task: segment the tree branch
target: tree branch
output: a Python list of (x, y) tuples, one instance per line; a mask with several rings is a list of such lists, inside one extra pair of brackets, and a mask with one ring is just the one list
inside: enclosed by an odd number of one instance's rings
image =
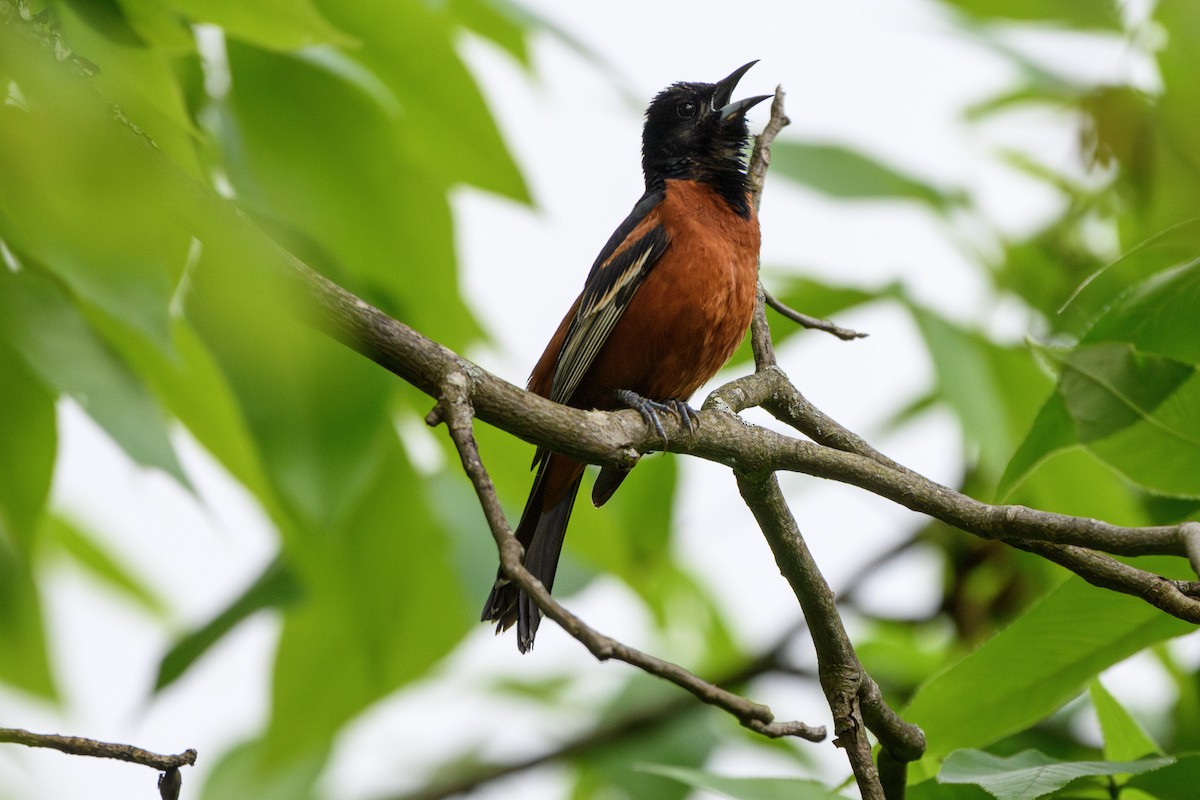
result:
[[(628, 712), (619, 719), (586, 732), (554, 749), (512, 762), (484, 764), (465, 772), (460, 770), (454, 778), (394, 797), (392, 800), (440, 800), (466, 793), (493, 781), (559, 760), (584, 757), (598, 748), (670, 724), (683, 714), (696, 709), (693, 699), (684, 694), (664, 702), (652, 703)], [(791, 665), (784, 657), (792, 640), (806, 630), (807, 626), (802, 618), (787, 629), (769, 646), (740, 665), (711, 681), (716, 685), (736, 688), (760, 676), (779, 673), (815, 680), (817, 675), (809, 670)], [(853, 602), (859, 589), (869, 577), (920, 541), (920, 536), (912, 536), (894, 545), (863, 564), (846, 581), (847, 588), (836, 597), (840, 607)], [(863, 697), (864, 708), (869, 700)]]
[(104, 742), (86, 738), (53, 734), (40, 734), (17, 728), (0, 728), (0, 743), (12, 743), (32, 747), (53, 749), (71, 755), (108, 758), (146, 766), (162, 772), (159, 779), (160, 794), (166, 800), (177, 798), (181, 779), (179, 767), (194, 765), (197, 755), (196, 749), (189, 749), (177, 755), (161, 755), (130, 745)]
[(859, 691), (864, 673), (842, 625), (833, 594), (816, 565), (782, 495), (775, 474), (751, 474), (734, 471), (739, 490), (767, 539), (781, 572), (792, 588), (808, 623), (818, 659), (820, 681), (833, 715), (836, 745), (845, 748), (864, 800), (884, 800), (858, 702)]
[[(903, 721), (886, 705), (878, 688), (863, 667), (847, 635), (832, 592), (810, 552), (781, 491), (774, 471), (749, 471), (733, 467), (739, 490), (768, 542), (782, 574), (792, 588), (808, 624), (818, 663), (818, 677), (834, 719), (835, 744), (845, 750), (863, 800), (902, 800), (906, 785), (906, 763), (920, 758), (926, 746), (922, 730)], [(766, 374), (777, 378), (784, 375), (778, 367), (765, 308), (771, 296), (759, 282), (751, 335), (757, 376)], [(765, 168), (769, 164), (771, 139), (787, 120), (782, 111), (782, 91), (777, 89), (770, 122), (755, 147), (749, 172), (757, 177), (755, 203), (759, 205)], [(873, 759), (868, 727), (877, 734), (885, 750), (896, 756), (885, 763), (890, 766), (884, 782)], [(725, 399), (726, 410), (731, 410), (749, 397)], [(798, 409), (802, 398), (797, 390), (792, 400)], [(706, 407), (720, 399), (720, 395), (706, 399)], [(769, 394), (757, 398), (756, 405), (770, 399)], [(749, 395), (756, 395), (755, 387), (750, 386)]]
[(501, 564), (505, 574), (525, 591), (542, 611), (587, 648), (600, 661), (616, 659), (668, 680), (685, 689), (704, 702), (726, 710), (748, 728), (769, 737), (796, 736), (813, 742), (825, 739), (825, 729), (798, 722), (776, 722), (770, 709), (704, 681), (681, 667), (626, 645), (591, 628), (557, 602), (539, 580), (522, 565), (522, 548), (510, 529), (490, 478), (481, 460), (473, 433), (473, 414), (469, 393), (470, 379), (463, 371), (446, 374), (439, 404), (426, 420), (432, 425), (444, 421), (459, 453), (464, 469), (473, 484), (499, 551)]
[[(474, 416), (537, 445), (587, 462), (620, 467), (633, 466), (640, 454), (661, 449), (698, 456), (732, 468), (781, 565), (796, 560), (790, 579), (805, 611), (822, 661), (821, 678), (833, 711), (839, 742), (846, 746), (864, 797), (902, 797), (904, 762), (919, 756), (923, 744), (920, 731), (895, 715), (856, 659), (819, 571), (798, 566), (811, 558), (779, 493), (773, 473), (784, 469), (854, 485), (982, 538), (999, 539), (1057, 562), (1094, 584), (1134, 595), (1180, 618), (1200, 624), (1200, 606), (1195, 583), (1170, 581), (1102, 554), (1134, 555), (1167, 554), (1200, 562), (1200, 534), (1196, 523), (1135, 528), (1015, 506), (994, 506), (972, 499), (898, 464), (810, 404), (777, 367), (765, 314), (766, 296), (761, 287), (751, 332), (758, 372), (720, 387), (706, 401), (695, 433), (668, 415), (662, 419), (670, 444), (666, 447), (635, 411), (595, 412), (565, 407), (519, 389), (388, 316), (292, 259), (291, 270), (312, 301), (312, 319), (320, 328), (440, 401), (433, 420), (446, 419), (496, 539), (504, 571), (552, 618), (600, 659), (617, 658), (684, 686), (702, 700), (723, 707), (749, 727), (771, 735), (803, 735), (814, 731), (797, 723), (774, 723), (766, 708), (717, 689), (679, 667), (627, 647), (596, 632), (558, 605), (520, 563), (520, 545), (513, 539), (475, 447), (471, 427)], [(813, 441), (806, 441), (744, 422), (736, 412), (759, 405)], [(777, 93), (772, 123), (758, 140), (752, 172), (760, 187), (771, 140), (780, 127), (782, 93)], [(888, 755), (883, 784), (871, 760), (864, 725), (877, 734)]]
[(146, 766), (161, 771), (194, 765), (198, 752), (192, 748), (175, 755), (161, 755), (130, 745), (104, 742), (86, 738), (53, 734), (40, 734), (17, 728), (0, 728), (0, 743), (12, 743), (32, 747), (55, 749), (66, 754), (73, 755), (108, 758)]

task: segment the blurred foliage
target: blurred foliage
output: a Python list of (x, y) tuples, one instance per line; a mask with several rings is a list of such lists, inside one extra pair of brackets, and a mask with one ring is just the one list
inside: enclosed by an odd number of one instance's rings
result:
[[(269, 612), (282, 620), (267, 727), (220, 758), (204, 797), (313, 797), (339, 733), (386, 697), (431, 675), (468, 632), (493, 566), (482, 562), (483, 523), (457, 470), (416, 468), (395, 419), (425, 412), (429, 400), (295, 321), (277, 271), (290, 252), (431, 337), (461, 351), (485, 336), (459, 292), (449, 191), (463, 183), (525, 203), (530, 194), (456, 45), (464, 31), (486, 39), (528, 68), (527, 38), (538, 20), (504, 0), (275, 0), (259, 4), (214, 0), (0, 0), (0, 568), (0, 682), (51, 702), (58, 700), (39, 588), (51, 563), (67, 558), (161, 623), (165, 606), (87, 525), (47, 508), (58, 442), (55, 402), (70, 397), (136, 462), (189, 484), (169, 434), (181, 425), (256, 499), (279, 533), (279, 552), (262, 574), (209, 620), (181, 633), (159, 664), (156, 691), (171, 685), (246, 618)], [(770, 269), (771, 290), (787, 304), (823, 317), (870, 303), (890, 303), (912, 315), (936, 379), (892, 424), (898, 428), (939, 407), (960, 423), (967, 467), (959, 486), (969, 494), (1132, 525), (1179, 522), (1200, 510), (1200, 83), (1200, 7), (1192, 0), (1161, 0), (1140, 20), (1110, 2), (942, 0), (962, 34), (1013, 63), (1018, 83), (963, 112), (971, 123), (1037, 107), (1079, 119), (1079, 163), (1070, 171), (1046, 166), (1033, 153), (999, 150), (997, 161), (1055, 189), (1060, 210), (1037, 231), (975, 246), (970, 232), (991, 229), (975, 198), (833, 142), (780, 141), (772, 173), (839, 200), (908, 204), (927, 212), (991, 281), (994, 300), (1027, 311), (1031, 347), (947, 318), (913, 300), (902, 286), (838, 286)], [(1106, 774), (1151, 798), (1191, 797), (1200, 768), (1200, 678), (1162, 643), (1192, 629), (1137, 600), (1093, 588), (1036, 558), (931, 523), (913, 535), (944, 562), (943, 606), (931, 620), (862, 619), (859, 648), (891, 699), (928, 732), (930, 755), (911, 769), (912, 797), (981, 798), (979, 786), (934, 784), (941, 760), (960, 750), (991, 748), (954, 757), (959, 776), (1033, 748), (1067, 775)], [(677, 460), (649, 458), (606, 514), (577, 514), (558, 589), (567, 594), (604, 572), (636, 591), (655, 627), (685, 618), (693, 630), (689, 662), (706, 671), (786, 672), (786, 659), (743, 651), (714, 595), (677, 561), (671, 542)], [(697, 708), (570, 755), (572, 797), (682, 797), (698, 786), (736, 797), (835, 797), (833, 789), (808, 782), (726, 778), (702, 771), (709, 755), (739, 734), (730, 720)], [(1002, 34), (1023, 27), (1117, 38), (1156, 67), (1161, 86), (1089, 85), (1020, 54)], [(1105, 668), (1148, 649), (1179, 696), (1170, 717), (1146, 728), (1095, 680)], [(483, 425), (478, 436), (506, 506), (521, 507), (530, 448)], [(638, 677), (589, 710), (597, 729), (664, 703), (661, 684)], [(494, 681), (496, 695), (569, 706), (572, 682)], [(1105, 744), (1098, 752), (1069, 724), (1088, 688)], [(1116, 764), (1160, 751), (1175, 761), (1132, 777)], [(488, 774), (470, 741), (456, 761)], [(1162, 559), (1144, 562), (1165, 574), (1179, 567)], [(1090, 797), (1084, 777), (1064, 791)], [(757, 742), (774, 754), (792, 745)], [(797, 329), (777, 325), (780, 342)]]

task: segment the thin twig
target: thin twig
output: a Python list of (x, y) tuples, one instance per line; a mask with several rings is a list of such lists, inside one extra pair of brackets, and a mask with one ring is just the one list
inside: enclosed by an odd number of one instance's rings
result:
[[(771, 107), (769, 120), (762, 132), (756, 137), (747, 171), (750, 184), (752, 202), (756, 211), (760, 206), (766, 172), (771, 160), (771, 147), (776, 137), (790, 122), (784, 112), (784, 92), (781, 86), (777, 86)], [(766, 291), (760, 279), (757, 284), (756, 301), (751, 326), (751, 343), (757, 371), (777, 364), (765, 311)]]
[(193, 765), (197, 757), (197, 751), (191, 748), (177, 755), (161, 755), (131, 745), (105, 742), (79, 737), (54, 734), (40, 734), (17, 728), (0, 728), (0, 743), (12, 743), (26, 746), (53, 749), (71, 755), (109, 758), (145, 766), (161, 771), (171, 770)]
[(822, 741), (825, 737), (825, 729), (798, 722), (776, 722), (769, 708), (704, 681), (680, 666), (628, 646), (591, 628), (553, 599), (540, 581), (523, 567), (520, 545), (513, 535), (505, 517), (489, 475), (481, 460), (473, 433), (473, 413), (470, 401), (470, 377), (464, 372), (454, 371), (445, 376), (438, 413), (430, 419), (444, 421), (457, 448), (465, 471), (473, 484), (499, 551), (501, 564), (507, 576), (525, 591), (546, 616), (552, 619), (569, 634), (583, 644), (599, 660), (615, 659), (639, 668), (648, 673), (668, 680), (689, 691), (699, 699), (723, 709), (738, 719), (741, 724), (768, 737), (794, 736), (811, 741)]
[(780, 84), (775, 91), (768, 122), (763, 131), (755, 139), (747, 172), (749, 179), (752, 198), (755, 209), (760, 207), (765, 176), (771, 160), (770, 146), (783, 128), (791, 123), (784, 111), (784, 103), (785, 93)]
[[(391, 798), (391, 800), (439, 800), (463, 794), (492, 781), (560, 760), (582, 757), (608, 744), (651, 731), (673, 722), (681, 715), (696, 708), (694, 700), (685, 694), (664, 702), (653, 703), (629, 712), (615, 721), (591, 730), (551, 750), (510, 762), (481, 765), (451, 779)], [(729, 672), (711, 681), (715, 685), (735, 688), (763, 675), (782, 674), (805, 679), (816, 679), (817, 675), (809, 669), (793, 666), (786, 660), (785, 655), (791, 642), (808, 628), (802, 617), (781, 633), (771, 645)], [(836, 596), (839, 607), (854, 602), (858, 592), (869, 577), (922, 540), (918, 534), (900, 542), (863, 564), (845, 581), (847, 588)], [(871, 698), (861, 692), (864, 714)], [(873, 681), (869, 681), (870, 687), (878, 688)], [(439, 412), (435, 420), (442, 420)]]
[(859, 702), (859, 691), (865, 675), (842, 624), (833, 594), (820, 572), (783, 498), (774, 474), (757, 475), (734, 471), (739, 490), (768, 542), (781, 572), (791, 586), (807, 621), (817, 655), (820, 682), (833, 716), (836, 745), (845, 749), (864, 800), (884, 800)]
[(798, 311), (788, 306), (764, 288), (764, 296), (766, 304), (780, 314), (805, 328), (825, 332), (845, 341), (866, 337), (870, 334), (841, 327), (829, 321), (816, 318)]
[[(790, 122), (784, 111), (785, 93), (781, 86), (777, 86), (771, 107), (768, 123), (755, 139), (747, 172), (750, 182), (752, 201), (756, 210), (760, 208), (765, 178), (771, 159), (771, 147), (776, 137)], [(765, 314), (761, 314), (763, 302), (781, 314), (806, 328), (826, 332), (844, 340), (848, 340), (867, 336), (867, 334), (840, 327), (830, 322), (812, 317), (790, 308), (772, 295), (760, 281), (759, 307), (756, 311), (753, 332), (757, 338), (761, 331), (766, 329)], [(764, 363), (758, 363), (760, 348), (756, 337), (755, 344), (756, 366), (765, 366), (768, 359), (764, 359)]]

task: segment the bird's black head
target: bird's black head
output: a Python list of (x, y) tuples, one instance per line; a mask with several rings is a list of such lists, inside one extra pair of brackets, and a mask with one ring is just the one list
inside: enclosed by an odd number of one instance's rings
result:
[(685, 178), (712, 184), (739, 213), (745, 213), (746, 180), (745, 147), (749, 134), (745, 117), (746, 111), (771, 95), (758, 96), (731, 102), (731, 97), (738, 81), (757, 61), (751, 61), (717, 83), (676, 83), (659, 93), (648, 106), (643, 136), (643, 169), (648, 189), (668, 178)]

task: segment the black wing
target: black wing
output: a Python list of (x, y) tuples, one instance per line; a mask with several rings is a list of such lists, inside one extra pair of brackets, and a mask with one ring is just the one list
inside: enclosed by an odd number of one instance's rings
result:
[(552, 380), (550, 399), (563, 404), (569, 401), (642, 281), (668, 246), (671, 238), (662, 225), (653, 226), (618, 254), (612, 255), (663, 199), (663, 191), (645, 194), (606, 244), (589, 272), (577, 312), (569, 327), (557, 360)]

